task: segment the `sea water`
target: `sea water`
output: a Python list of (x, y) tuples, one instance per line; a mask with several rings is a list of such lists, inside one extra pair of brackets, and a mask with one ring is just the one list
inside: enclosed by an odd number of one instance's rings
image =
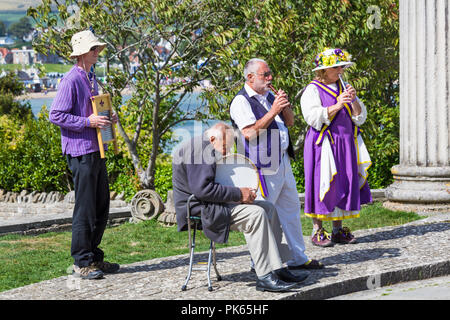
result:
[[(166, 153), (170, 154), (177, 145), (186, 139), (189, 139), (195, 136), (201, 135), (204, 130), (216, 123), (220, 121), (216, 120), (207, 120), (203, 121), (193, 120), (186, 120), (175, 125), (172, 129), (174, 141), (163, 150)], [(198, 92), (193, 92), (186, 98), (183, 101), (180, 105), (181, 110), (193, 110), (200, 109), (201, 112), (207, 114), (206, 106), (202, 102)], [(30, 103), (32, 111), (35, 116), (39, 113), (44, 105), (49, 111), (54, 98), (49, 96), (50, 97), (37, 98), (25, 100)], [(123, 104), (132, 97), (130, 96), (123, 96)], [(204, 119), (208, 119), (206, 115)]]

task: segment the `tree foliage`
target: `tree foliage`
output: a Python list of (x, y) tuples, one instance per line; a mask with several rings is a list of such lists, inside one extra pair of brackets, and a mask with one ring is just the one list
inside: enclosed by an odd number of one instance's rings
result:
[(28, 16), (27, 18), (26, 16), (21, 18), (16, 22), (10, 25), (8, 30), (11, 35), (13, 35), (19, 39), (21, 39), (29, 34), (32, 30), (32, 25)]
[[(206, 1), (184, 0), (151, 1), (135, 0), (92, 0), (89, 4), (84, 1), (67, 1), (63, 5), (58, 1), (45, 1), (38, 7), (29, 9), (28, 13), (35, 21), (39, 35), (35, 40), (33, 45), (36, 50), (43, 53), (55, 53), (66, 58), (70, 52), (70, 38), (74, 33), (91, 27), (100, 38), (108, 44), (104, 52), (107, 74), (105, 88), (113, 97), (113, 107), (118, 111), (119, 117), (118, 130), (127, 149), (142, 186), (154, 188), (154, 178), (157, 156), (161, 151), (160, 145), (171, 138), (170, 130), (179, 122), (201, 118), (197, 108), (182, 109), (181, 106), (191, 92), (205, 80), (210, 79), (220, 67), (218, 57), (245, 33), (247, 21), (239, 9), (240, 3), (249, 3), (253, 1), (211, 0)], [(132, 87), (132, 98), (123, 104), (121, 91), (127, 87)], [(168, 85), (167, 79), (175, 80)], [(135, 58), (138, 64), (132, 63)], [(57, 5), (56, 11), (52, 5)], [(121, 67), (115, 67), (119, 63)]]
[[(307, 128), (301, 113), (300, 99), (303, 88), (313, 79), (313, 62), (316, 55), (326, 47), (344, 48), (352, 54), (355, 65), (346, 72), (346, 80), (356, 88), (358, 95), (368, 108), (368, 119), (363, 126), (363, 135), (374, 163), (369, 180), (372, 187), (386, 187), (392, 180), (390, 169), (398, 161), (399, 135), (398, 81), (399, 77), (399, 41), (398, 0), (343, 0), (337, 1), (315, 0), (289, 0), (285, 1), (267, 0), (260, 3), (251, 31), (246, 34), (249, 39), (241, 39), (251, 44), (245, 47), (236, 46), (221, 62), (223, 70), (218, 77), (213, 78), (213, 87), (204, 95), (210, 99), (211, 111), (222, 119), (229, 119), (228, 107), (233, 97), (243, 85), (243, 70), (245, 62), (252, 57), (258, 57), (267, 61), (274, 74), (273, 82), (276, 88), (281, 88), (287, 92), (296, 114), (294, 127), (290, 131), (300, 163), (303, 155), (303, 141)], [(299, 190), (303, 192), (302, 173), (296, 175)]]
[[(286, 91), (296, 113), (295, 126), (290, 130), (298, 160), (293, 164), (300, 192), (303, 187), (302, 159), (304, 137), (307, 127), (301, 114), (300, 99), (302, 89), (311, 81), (314, 57), (326, 47), (344, 48), (352, 54), (355, 65), (346, 72), (346, 78), (355, 88), (368, 109), (368, 119), (362, 128), (365, 141), (374, 163), (369, 180), (371, 187), (386, 187), (391, 181), (390, 167), (398, 162), (399, 136), (398, 80), (399, 70), (398, 0), (285, 0), (202, 0), (174, 0), (160, 1), (128, 0), (56, 1), (45, 0), (40, 6), (30, 9), (28, 13), (34, 20), (39, 34), (34, 43), (35, 50), (44, 53), (54, 53), (67, 58), (71, 51), (70, 38), (76, 32), (92, 27), (96, 34), (108, 44), (102, 55), (108, 72), (104, 89), (113, 95), (113, 105), (119, 116), (118, 127), (122, 141), (121, 145), (127, 150), (141, 187), (155, 188), (155, 173), (158, 154), (171, 137), (171, 130), (181, 121), (210, 118), (229, 120), (228, 108), (233, 97), (243, 85), (243, 66), (252, 56), (266, 59), (274, 73), (274, 85)], [(211, 86), (202, 92), (202, 97), (208, 101), (209, 114), (200, 114), (196, 108), (184, 109), (179, 108), (188, 96), (204, 80), (210, 81)], [(133, 96), (126, 102), (122, 103), (122, 90), (127, 86), (133, 88)], [(133, 59), (139, 60), (139, 65), (133, 65)], [(182, 80), (167, 83), (167, 79)]]
[(29, 103), (24, 103), (16, 100), (17, 96), (21, 95), (24, 89), (24, 86), (19, 80), (13, 72), (7, 72), (4, 76), (0, 77), (0, 115), (7, 115), (15, 117), (22, 118), (31, 115), (31, 108)]
[(58, 191), (63, 191), (70, 190), (69, 183), (67, 166), (63, 157), (61, 157), (61, 150), (60, 133), (57, 127), (48, 125), (48, 116), (45, 107), (36, 120), (31, 115), (21, 119), (10, 117), (4, 115), (0, 117), (0, 189), (4, 189), (18, 192), (22, 190), (33, 190), (41, 192)]

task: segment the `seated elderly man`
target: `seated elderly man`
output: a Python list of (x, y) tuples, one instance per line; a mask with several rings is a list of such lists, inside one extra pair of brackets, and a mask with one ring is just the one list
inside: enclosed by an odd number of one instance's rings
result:
[(282, 232), (275, 208), (271, 203), (264, 201), (254, 201), (256, 197), (255, 190), (222, 185), (215, 183), (216, 161), (227, 153), (234, 141), (233, 128), (223, 123), (218, 123), (205, 132), (203, 136), (195, 137), (183, 143), (173, 154), (173, 193), (177, 217), (178, 231), (187, 230), (186, 203), (190, 195), (194, 194), (197, 200), (192, 202), (191, 215), (201, 215), (202, 228), (205, 235), (210, 239), (218, 243), (226, 243), (230, 230), (243, 232), (254, 264), (257, 277), (256, 289), (260, 291), (269, 291), (278, 292), (288, 290), (307, 278), (308, 271), (296, 271), (295, 274), (283, 266), (283, 262), (289, 261), (290, 256), (289, 251), (283, 248), (281, 241)]

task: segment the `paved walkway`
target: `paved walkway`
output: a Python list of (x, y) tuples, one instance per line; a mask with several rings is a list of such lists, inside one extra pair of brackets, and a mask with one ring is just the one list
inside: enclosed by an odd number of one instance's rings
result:
[(445, 276), (441, 277), (433, 278), (423, 280), (400, 283), (371, 290), (367, 290), (333, 298), (330, 300), (450, 300), (450, 276)]
[[(218, 282), (213, 275), (213, 292), (208, 292), (205, 271), (195, 271), (186, 291), (180, 291), (186, 275), (188, 263), (188, 255), (183, 255), (149, 260), (122, 266), (120, 272), (95, 281), (80, 280), (71, 276), (65, 276), (0, 293), (0, 299), (53, 300), (80, 299), (84, 300), (135, 299), (145, 299), (230, 300), (325, 299), (365, 290), (372, 290), (384, 286), (402, 282), (450, 275), (450, 213), (441, 213), (405, 225), (358, 231), (354, 232), (360, 241), (353, 245), (337, 245), (332, 248), (318, 248), (311, 245), (309, 240), (305, 238), (308, 256), (319, 259), (327, 266), (322, 270), (312, 271), (310, 277), (303, 283), (289, 292), (283, 293), (260, 292), (255, 290), (255, 275), (249, 271), (249, 254), (246, 246), (233, 247), (218, 250), (218, 267), (223, 279)], [(201, 256), (206, 257), (202, 252)]]

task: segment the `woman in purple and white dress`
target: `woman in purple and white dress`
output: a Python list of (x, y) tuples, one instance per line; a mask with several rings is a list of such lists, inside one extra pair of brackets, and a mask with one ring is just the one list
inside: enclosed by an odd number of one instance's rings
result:
[[(315, 78), (305, 89), (301, 98), (301, 109), (305, 120), (310, 127), (306, 135), (304, 145), (305, 199), (304, 211), (305, 215), (313, 219), (312, 243), (317, 246), (328, 247), (338, 243), (342, 244), (355, 243), (356, 239), (348, 228), (342, 226), (342, 220), (350, 218), (357, 218), (362, 204), (370, 203), (372, 199), (367, 180), (368, 174), (367, 170), (371, 165), (371, 160), (361, 136), (359, 127), (364, 123), (367, 117), (366, 108), (356, 95), (356, 90), (350, 85), (343, 82), (341, 76), (346, 68), (352, 65), (351, 58), (347, 52), (340, 49), (326, 49), (315, 57)], [(322, 221), (332, 221), (333, 227), (331, 235), (322, 227)]]

